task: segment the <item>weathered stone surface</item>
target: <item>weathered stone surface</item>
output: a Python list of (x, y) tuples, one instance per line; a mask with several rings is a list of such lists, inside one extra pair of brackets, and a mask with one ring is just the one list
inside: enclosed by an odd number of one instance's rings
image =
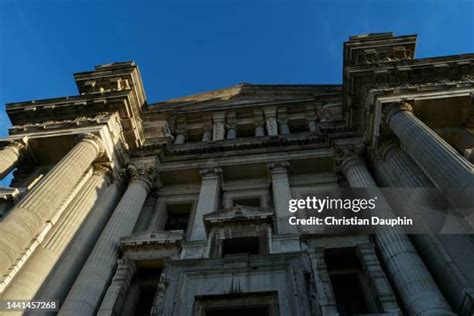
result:
[[(8, 104), (6, 110), (12, 123), (8, 138), (0, 139), (0, 178), (15, 169), (11, 188), (0, 188), (0, 299), (59, 299), (62, 315), (132, 315), (140, 313), (155, 315), (203, 315), (210, 309), (264, 308), (268, 315), (309, 315), (332, 316), (352, 308), (343, 288), (353, 288), (359, 304), (352, 313), (378, 315), (463, 315), (474, 314), (474, 246), (469, 236), (414, 236), (409, 238), (395, 229), (378, 230), (376, 236), (323, 234), (289, 225), (289, 199), (303, 199), (345, 187), (368, 188), (380, 196), (379, 186), (428, 187), (444, 198), (448, 190), (470, 191), (473, 186), (472, 146), (474, 114), (474, 54), (415, 59), (416, 35), (394, 36), (391, 32), (353, 36), (344, 45), (343, 85), (267, 85), (242, 83), (231, 87), (155, 103), (147, 103), (138, 68), (133, 61), (96, 66), (93, 71), (74, 74), (80, 95)], [(91, 171), (90, 166), (107, 166), (111, 180)], [(123, 179), (127, 165), (128, 181)], [(375, 171), (377, 183), (369, 172)]]

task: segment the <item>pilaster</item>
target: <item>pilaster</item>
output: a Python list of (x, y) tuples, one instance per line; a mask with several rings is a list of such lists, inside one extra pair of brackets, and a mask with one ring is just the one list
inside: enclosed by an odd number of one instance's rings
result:
[(289, 224), (289, 219), (290, 215), (289, 208), (289, 200), (292, 198), (290, 185), (288, 175), (288, 169), (290, 165), (288, 162), (273, 162), (266, 165), (269, 170), (271, 178), (273, 196), (273, 200), (277, 222), (278, 233), (283, 234), (288, 234), (297, 233), (297, 227)]
[(215, 112), (217, 113), (213, 113), (212, 118), (213, 116), (213, 141), (217, 141), (226, 139), (225, 138), (225, 112)]
[(265, 118), (267, 133), (270, 136), (277, 136), (278, 134), (278, 126), (276, 116), (277, 107), (269, 107), (263, 109)]
[(191, 240), (203, 240), (207, 239), (203, 218), (207, 214), (217, 211), (219, 205), (219, 201), (222, 169), (217, 167), (212, 168), (206, 168), (201, 170), (200, 172), (202, 179), (200, 192), (198, 202), (194, 216), (190, 239)]

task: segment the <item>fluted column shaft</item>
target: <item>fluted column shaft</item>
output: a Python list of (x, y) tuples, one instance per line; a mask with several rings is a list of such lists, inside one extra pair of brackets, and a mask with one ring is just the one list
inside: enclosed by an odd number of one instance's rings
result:
[(4, 274), (28, 245), (34, 237), (42, 228), (46, 221), (50, 220), (56, 213), (81, 177), (90, 166), (91, 164), (103, 151), (100, 139), (95, 136), (89, 135), (79, 142), (46, 176), (43, 180), (38, 183), (10, 213), (0, 225), (0, 274)]
[[(422, 256), (429, 259), (425, 262), (432, 272), (438, 283), (442, 289), (446, 289), (445, 293), (446, 297), (454, 309), (460, 312), (465, 304), (470, 301), (464, 297), (474, 293), (469, 283), (451, 257), (442, 246), (443, 242), (459, 245), (469, 245), (464, 249), (468, 250), (471, 243), (469, 236), (463, 235), (443, 235), (413, 234), (411, 238)], [(377, 167), (380, 167), (382, 172), (380, 174), (387, 186), (395, 187), (424, 188), (433, 187), (432, 183), (424, 174), (412, 159), (399, 147), (395, 145), (391, 145), (381, 154), (381, 159), (377, 161)]]
[(399, 187), (407, 187), (426, 188), (433, 187), (433, 184), (430, 180), (416, 164), (405, 151), (395, 144), (390, 144), (382, 153), (382, 158), (379, 162), (383, 164), (390, 172), (393, 176), (393, 178), (387, 179), (394, 183)]
[[(375, 240), (381, 255), (382, 259), (407, 310), (409, 315), (456, 315), (451, 310), (449, 306), (440, 292), (430, 274), (407, 236), (395, 229), (384, 228), (379, 229), (375, 235)], [(383, 198), (382, 194), (373, 179), (363, 161), (357, 157), (351, 156), (343, 159), (341, 167), (343, 172), (351, 188), (370, 188), (372, 192), (378, 196), (377, 206), (381, 209), (389, 209), (388, 203)]]
[(219, 203), (220, 186), (222, 169), (220, 168), (207, 168), (200, 171), (202, 178), (200, 192), (192, 226), (190, 240), (203, 240), (207, 239), (203, 218), (207, 214), (217, 211)]
[(289, 210), (289, 200), (292, 198), (287, 168), (289, 167), (289, 162), (278, 162), (276, 163), (270, 163), (266, 166), (270, 171), (272, 184), (273, 200), (277, 222), (277, 228), (279, 233), (282, 234), (297, 233), (297, 227), (293, 225), (289, 225), (289, 219), (290, 215)]
[(410, 105), (404, 103), (391, 105), (387, 109), (386, 120), (391, 129), (397, 136), (408, 153), (425, 172), (436, 185), (441, 188), (454, 189), (474, 189), (474, 175), (473, 166), (440, 137), (427, 126), (412, 114)]
[(83, 187), (70, 203), (65, 211), (41, 244), (16, 276), (14, 281), (7, 289), (1, 299), (23, 299), (27, 300), (32, 299), (59, 259), (69, 243), (81, 226), (86, 217), (92, 209), (100, 194), (106, 186), (106, 170), (99, 169), (94, 171), (90, 178), (86, 182)]
[(54, 299), (59, 301), (61, 306), (65, 298), (74, 281), (84, 264), (94, 245), (108, 220), (113, 209), (117, 204), (120, 197), (120, 183), (116, 180), (108, 186), (103, 194), (99, 193), (100, 197), (89, 214), (78, 232), (74, 238), (70, 243), (39, 291), (35, 296), (35, 299), (42, 300), (49, 300)]
[(93, 315), (96, 311), (106, 290), (107, 285), (112, 277), (119, 253), (119, 242), (120, 238), (131, 233), (138, 218), (151, 186), (151, 178), (154, 173), (154, 166), (147, 166), (149, 167), (132, 170), (132, 178), (124, 194), (98, 240), (69, 293), (58, 315)]
[(0, 179), (2, 179), (15, 167), (26, 147), (22, 142), (17, 141), (13, 141), (13, 142), (4, 147), (0, 151)]

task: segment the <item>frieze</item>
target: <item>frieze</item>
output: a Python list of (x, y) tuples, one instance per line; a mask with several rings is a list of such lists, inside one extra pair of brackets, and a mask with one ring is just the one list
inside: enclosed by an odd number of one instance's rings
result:
[(51, 130), (73, 128), (78, 127), (93, 126), (98, 124), (102, 124), (107, 122), (113, 114), (109, 113), (101, 113), (94, 116), (89, 117), (85, 116), (76, 117), (75, 119), (65, 120), (51, 120), (39, 123), (32, 123), (20, 125), (16, 125), (9, 129), (10, 133), (27, 132), (34, 132), (47, 130)]

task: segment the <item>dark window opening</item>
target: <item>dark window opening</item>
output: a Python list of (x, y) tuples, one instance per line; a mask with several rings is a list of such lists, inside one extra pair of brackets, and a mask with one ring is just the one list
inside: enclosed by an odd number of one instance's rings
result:
[(205, 316), (270, 316), (270, 312), (268, 307), (264, 306), (262, 307), (240, 307), (228, 308), (210, 309), (205, 311)]
[(238, 131), (238, 138), (255, 137), (255, 126), (253, 125), (240, 125), (237, 127)]
[(291, 133), (295, 133), (308, 132), (308, 129), (304, 121), (302, 122), (291, 122), (290, 126)]
[(223, 245), (222, 254), (223, 256), (227, 255), (244, 254), (254, 255), (255, 254), (260, 254), (260, 241), (258, 237), (244, 237), (240, 238), (235, 238), (227, 239), (223, 240)]
[(368, 309), (367, 309), (360, 285), (359, 279), (357, 274), (338, 274), (336, 275), (331, 275), (330, 278), (336, 301), (336, 305), (340, 316), (346, 316), (357, 314), (363, 314), (368, 313)]
[(164, 228), (166, 230), (182, 230), (186, 232), (189, 221), (192, 205), (191, 203), (184, 203), (182, 204), (171, 204), (166, 206), (167, 218)]
[(128, 315), (145, 316), (150, 315), (157, 289), (157, 285), (159, 281), (162, 272), (162, 268), (143, 267), (139, 267), (134, 275), (129, 289), (126, 296), (123, 312)]
[(253, 198), (242, 198), (234, 199), (233, 202), (233, 206), (235, 206), (239, 205), (244, 206), (261, 207), (261, 200), (259, 197), (255, 197)]
[(364, 314), (378, 312), (371, 295), (369, 283), (364, 273), (360, 262), (353, 247), (341, 248), (329, 249), (325, 251), (325, 260), (336, 302), (337, 309), (340, 316), (347, 316), (357, 314)]
[(152, 308), (155, 295), (157, 287), (156, 285), (143, 285), (141, 286), (140, 287), (140, 295), (136, 305), (135, 315), (140, 316), (149, 316)]
[(280, 316), (278, 302), (278, 292), (261, 292), (247, 293), (243, 293), (219, 295), (197, 296), (195, 298), (194, 310), (196, 315), (211, 316)]

